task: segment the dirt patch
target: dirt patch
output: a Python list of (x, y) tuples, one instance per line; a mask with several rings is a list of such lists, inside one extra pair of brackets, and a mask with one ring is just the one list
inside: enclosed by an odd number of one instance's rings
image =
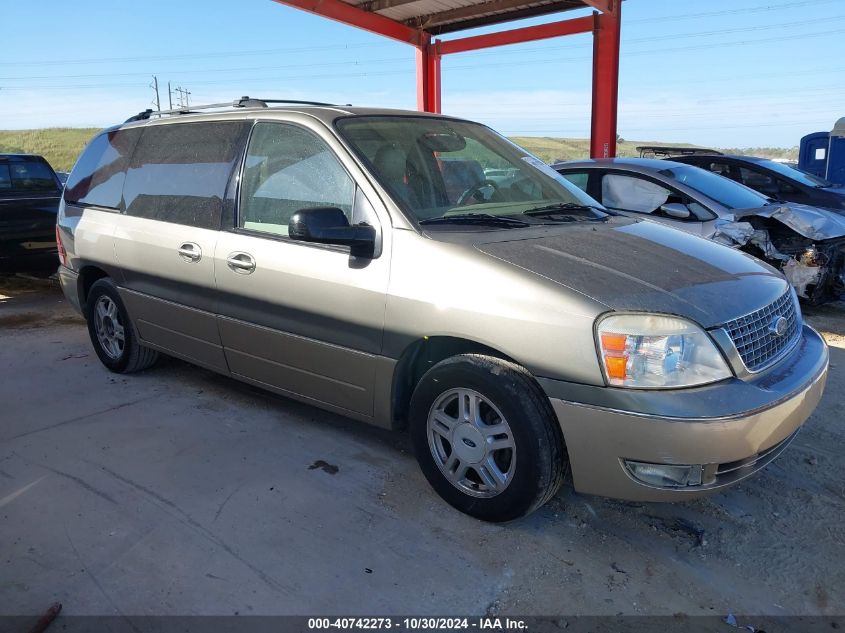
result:
[(806, 321), (813, 327), (822, 333), (829, 344), (838, 347), (845, 348), (845, 301), (840, 301), (814, 307), (802, 307), (802, 311)]
[(20, 328), (25, 328), (29, 329), (42, 328), (48, 325), (85, 325), (85, 321), (82, 317), (69, 314), (42, 314), (31, 312), (25, 312), (14, 314), (0, 314), (0, 329), (7, 328), (11, 329)]
[(49, 325), (60, 325), (84, 326), (85, 322), (72, 308), (64, 298), (57, 279), (50, 277), (39, 277), (15, 275), (0, 275), (0, 329), (32, 329), (43, 328)]
[(0, 315), (0, 327), (39, 327), (44, 323), (41, 315), (29, 312), (25, 313), (4, 315)]

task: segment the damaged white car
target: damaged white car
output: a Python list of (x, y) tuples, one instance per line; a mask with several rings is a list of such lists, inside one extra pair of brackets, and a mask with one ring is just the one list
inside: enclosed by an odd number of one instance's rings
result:
[(650, 216), (653, 220), (736, 247), (761, 259), (781, 270), (805, 303), (816, 304), (837, 299), (845, 292), (845, 217), (828, 210), (795, 203), (778, 202), (732, 180), (693, 166), (665, 160), (623, 158), (555, 163), (552, 167), (607, 208), (637, 217)]

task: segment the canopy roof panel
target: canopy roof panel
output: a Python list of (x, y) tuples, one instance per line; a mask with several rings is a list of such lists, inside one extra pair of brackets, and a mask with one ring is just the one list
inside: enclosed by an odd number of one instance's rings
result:
[(553, 13), (578, 9), (594, 8), (595, 4), (580, 0), (384, 0), (343, 0), (345, 3), (367, 12), (376, 14), (409, 27), (435, 35)]

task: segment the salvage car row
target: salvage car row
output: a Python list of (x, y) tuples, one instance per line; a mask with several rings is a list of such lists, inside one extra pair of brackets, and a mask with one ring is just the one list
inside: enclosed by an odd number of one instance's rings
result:
[[(825, 257), (843, 218), (829, 211), (776, 204), (739, 184), (682, 163), (603, 161), (556, 165), (566, 177), (481, 124), (437, 115), (308, 103), (271, 107), (258, 99), (157, 114), (144, 112), (94, 137), (68, 177), (57, 216), (59, 274), (66, 297), (86, 318), (93, 348), (107, 369), (123, 374), (151, 367), (162, 352), (243, 381), (378, 426), (409, 429), (421, 471), (444, 501), (477, 518), (500, 522), (522, 516), (549, 500), (568, 476), (578, 491), (634, 500), (680, 500), (715, 491), (755, 473), (783, 452), (822, 397), (829, 358), (823, 339), (803, 322), (797, 294), (777, 268), (703, 236), (717, 236), (780, 263), (776, 254), (805, 254), (811, 248)], [(808, 300), (821, 301), (837, 293), (842, 268), (797, 285)], [(792, 252), (775, 232), (779, 229), (806, 232)]]
[(55, 270), (57, 265), (55, 234), (56, 214), (62, 192), (62, 183), (46, 160), (40, 156), (24, 154), (0, 154), (0, 271)]
[(673, 161), (640, 158), (597, 161), (574, 161), (554, 165), (558, 171), (606, 207), (636, 217), (646, 217), (681, 230), (737, 247), (765, 261), (783, 272), (800, 297), (812, 305), (836, 299), (845, 291), (845, 217), (844, 213), (768, 197), (732, 180), (694, 166)]

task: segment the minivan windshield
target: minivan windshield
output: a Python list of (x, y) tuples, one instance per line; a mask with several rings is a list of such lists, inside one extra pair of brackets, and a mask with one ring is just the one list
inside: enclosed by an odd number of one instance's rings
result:
[(401, 208), (419, 224), (484, 224), (492, 228), (510, 228), (554, 221), (599, 220), (609, 215), (602, 206), (538, 159), (483, 125), (444, 118), (404, 116), (363, 116), (339, 119), (337, 124), (340, 134), (367, 164), (370, 170)]
[(681, 183), (719, 203), (729, 209), (736, 209), (759, 208), (769, 203), (770, 199), (730, 179), (698, 167), (676, 163), (673, 167), (660, 170), (660, 174)]

